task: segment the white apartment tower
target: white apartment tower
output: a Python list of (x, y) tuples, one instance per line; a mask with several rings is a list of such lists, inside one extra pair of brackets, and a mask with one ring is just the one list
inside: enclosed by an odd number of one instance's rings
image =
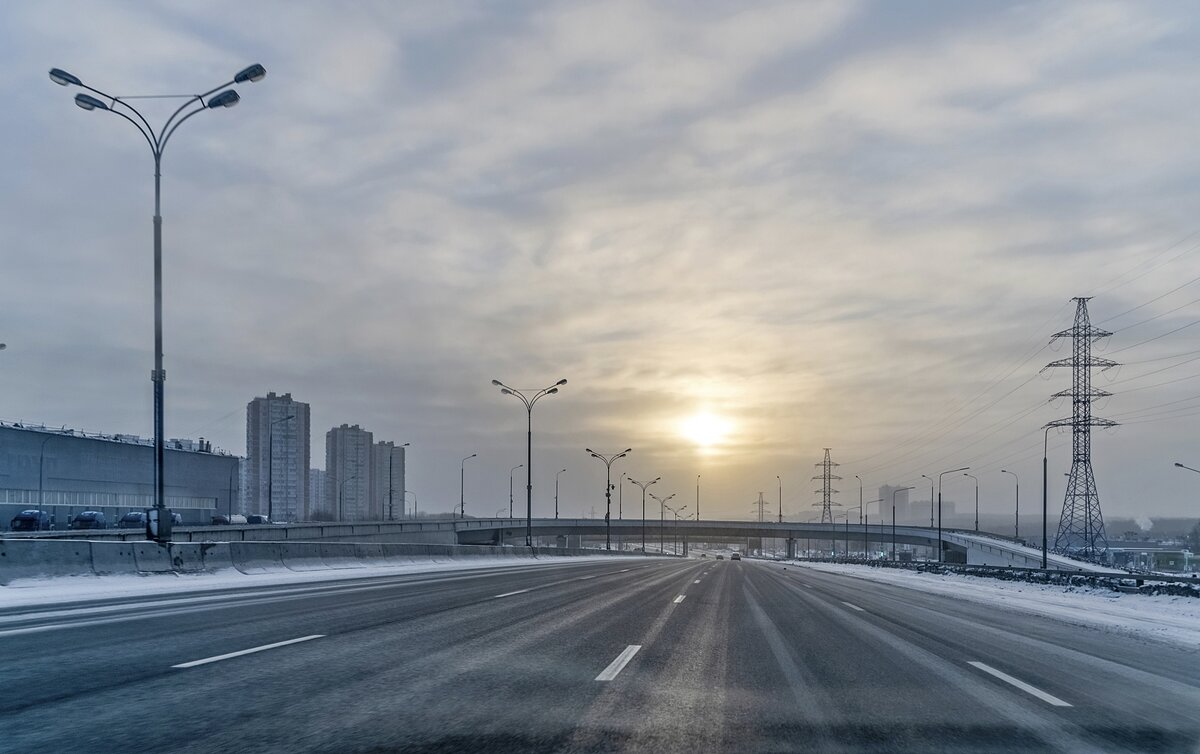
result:
[(405, 447), (396, 445), (391, 441), (376, 443), (373, 461), (375, 503), (372, 508), (372, 513), (379, 519), (404, 518), (405, 504)]
[(373, 472), (375, 448), (372, 433), (356, 425), (343, 424), (329, 430), (326, 435), (326, 500), (335, 519), (349, 521), (378, 519), (378, 512), (373, 510), (377, 497), (374, 493), (376, 479)]
[(270, 514), (275, 521), (302, 521), (308, 519), (310, 451), (310, 404), (294, 401), (290, 393), (280, 395), (270, 392), (264, 397), (255, 397), (247, 406), (247, 423), (244, 497), (246, 513)]

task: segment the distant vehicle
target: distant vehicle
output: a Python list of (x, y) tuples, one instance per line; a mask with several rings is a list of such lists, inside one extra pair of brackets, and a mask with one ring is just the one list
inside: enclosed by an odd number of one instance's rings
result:
[(69, 523), (69, 529), (107, 529), (107, 524), (105, 516), (102, 512), (96, 511), (83, 511), (75, 516)]
[(144, 511), (129, 511), (118, 520), (116, 526), (120, 529), (135, 529), (144, 528), (146, 524), (146, 515)]
[(212, 525), (235, 525), (248, 523), (246, 516), (239, 514), (231, 514), (229, 515), (217, 514), (212, 517)]
[(230, 522), (228, 517), (221, 514), (217, 514), (212, 516), (211, 521), (211, 525), (217, 526), (218, 525), (228, 525)]
[(172, 512), (172, 523), (175, 525), (183, 525), (183, 520), (182, 515), (178, 513)]
[(35, 509), (23, 510), (10, 521), (10, 529), (15, 532), (20, 531), (44, 531), (53, 529), (53, 520), (49, 513)]
[(251, 524), (270, 524), (271, 522), (267, 515), (259, 514), (253, 514), (246, 517), (246, 523)]
[(702, 558), (706, 558), (708, 557), (707, 553), (701, 553), (700, 556)]
[(730, 560), (741, 560), (741, 556), (739, 552), (735, 552), (730, 555)]
[(718, 554), (716, 557), (717, 560), (725, 560), (724, 555)]

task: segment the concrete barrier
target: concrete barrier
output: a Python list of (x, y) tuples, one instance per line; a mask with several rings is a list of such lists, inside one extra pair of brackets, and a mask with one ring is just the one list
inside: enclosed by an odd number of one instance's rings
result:
[(133, 543), (120, 541), (93, 541), (88, 543), (90, 547), (93, 572), (97, 575), (132, 574), (137, 573), (137, 565), (135, 560)]
[(385, 566), (389, 564), (384, 555), (382, 543), (356, 543), (354, 546), (355, 557), (363, 564), (372, 567)]
[(139, 542), (132, 543), (137, 572), (155, 573), (160, 572), (169, 572), (174, 570), (170, 555), (167, 546), (163, 546), (156, 543), (143, 540)]
[(200, 543), (190, 542), (173, 542), (168, 546), (167, 551), (172, 570), (183, 573), (194, 573), (206, 570), (206, 565), (204, 557), (204, 549)]
[(322, 557), (320, 542), (285, 542), (280, 545), (282, 562), (289, 570), (300, 571), (327, 570), (327, 567)]
[(281, 544), (277, 542), (229, 542), (232, 562), (237, 571), (247, 574), (277, 572), (285, 569), (282, 559)]
[(0, 584), (7, 584), (14, 580), (20, 579), (93, 574), (90, 544), (86, 541), (26, 539), (22, 540), (0, 540)]
[(336, 569), (364, 568), (365, 564), (357, 560), (355, 553), (355, 544), (351, 542), (320, 542), (321, 556), (327, 567)]
[(198, 543), (200, 548), (205, 571), (215, 571), (230, 570), (234, 569), (230, 545), (228, 542), (218, 542), (206, 541)]

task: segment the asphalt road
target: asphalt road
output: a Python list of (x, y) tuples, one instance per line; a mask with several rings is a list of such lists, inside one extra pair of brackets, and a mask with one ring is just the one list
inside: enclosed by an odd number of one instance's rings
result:
[(0, 608), (0, 751), (561, 752), (977, 751), (1200, 751), (1200, 651), (1123, 637), (1043, 618), (843, 576), (749, 561), (617, 559), (354, 580), (16, 610)]

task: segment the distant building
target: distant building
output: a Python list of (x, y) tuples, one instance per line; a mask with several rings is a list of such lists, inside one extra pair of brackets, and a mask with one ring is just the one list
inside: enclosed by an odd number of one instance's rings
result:
[(379, 519), (388, 519), (398, 514), (400, 518), (404, 517), (405, 506), (404, 502), (405, 478), (405, 448), (396, 446), (393, 441), (375, 443), (373, 462), (373, 470), (375, 502), (372, 513)]
[[(247, 496), (245, 512), (264, 514), (269, 512), (274, 519), (282, 521), (299, 521), (308, 519), (310, 452), (309, 404), (293, 400), (290, 393), (280, 396), (270, 391), (265, 397), (256, 397), (247, 404), (246, 458)], [(267, 501), (269, 488), (271, 500)]]
[(309, 470), (309, 494), (307, 510), (310, 517), (319, 512), (329, 512), (329, 507), (326, 495), (326, 474), (323, 469), (313, 468)]
[(329, 510), (337, 520), (363, 520), (378, 519), (378, 512), (372, 510), (377, 499), (373, 491), (376, 480), (373, 473), (374, 447), (373, 434), (357, 425), (342, 425), (329, 430), (326, 435), (326, 497)]
[[(74, 514), (90, 509), (105, 513), (110, 523), (131, 510), (142, 510), (154, 504), (154, 440), (123, 434), (91, 434), (69, 429), (0, 423), (0, 526), (5, 526), (19, 510), (40, 507), (53, 515), (59, 528), (63, 528)], [(165, 442), (164, 472), (165, 504), (190, 525), (208, 524), (215, 512), (226, 513), (238, 498), (241, 458), (214, 450), (208, 441), (172, 439)]]
[(890, 485), (884, 485), (879, 488), (879, 497), (882, 501), (881, 506), (882, 517), (886, 521), (891, 522), (893, 499), (895, 506), (895, 518), (898, 523), (908, 523), (911, 516), (909, 497), (909, 490)]

